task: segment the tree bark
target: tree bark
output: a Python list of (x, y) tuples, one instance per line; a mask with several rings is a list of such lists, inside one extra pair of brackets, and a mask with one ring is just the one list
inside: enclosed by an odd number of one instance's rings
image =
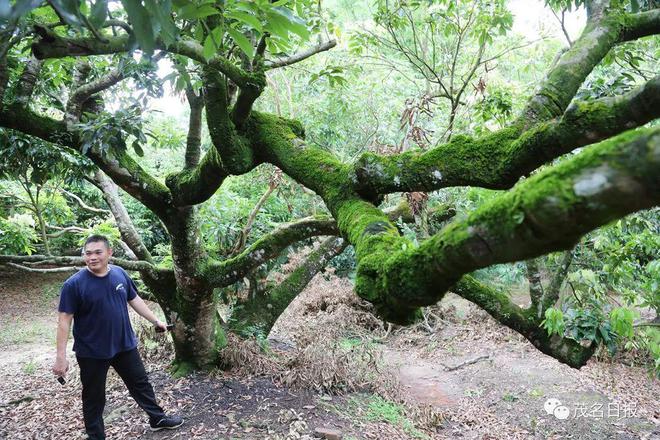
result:
[(315, 250), (281, 283), (275, 287), (268, 289), (264, 294), (252, 296), (245, 301), (237, 304), (235, 313), (231, 316), (230, 325), (231, 330), (240, 334), (245, 334), (257, 328), (263, 335), (268, 335), (278, 318), (295, 298), (304, 290), (314, 276), (320, 271), (336, 256), (343, 252), (348, 243), (340, 238), (332, 237), (327, 239)]

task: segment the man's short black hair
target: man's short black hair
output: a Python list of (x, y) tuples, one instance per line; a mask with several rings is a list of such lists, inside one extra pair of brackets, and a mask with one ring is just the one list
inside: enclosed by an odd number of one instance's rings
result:
[(103, 235), (98, 234), (94, 234), (94, 235), (89, 236), (86, 240), (83, 246), (83, 251), (89, 243), (98, 242), (103, 242), (106, 248), (110, 250), (110, 243), (107, 237)]

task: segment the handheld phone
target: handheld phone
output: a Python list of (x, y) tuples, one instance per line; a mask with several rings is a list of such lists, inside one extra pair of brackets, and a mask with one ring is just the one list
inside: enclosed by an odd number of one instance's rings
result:
[[(168, 332), (169, 331), (170, 331), (174, 328), (174, 324), (167, 324), (166, 328)], [(161, 333), (165, 331), (165, 330), (160, 327), (156, 327), (155, 330), (157, 332)]]
[(66, 381), (62, 376), (58, 376), (57, 379), (58, 382), (62, 385), (63, 385), (67, 382)]

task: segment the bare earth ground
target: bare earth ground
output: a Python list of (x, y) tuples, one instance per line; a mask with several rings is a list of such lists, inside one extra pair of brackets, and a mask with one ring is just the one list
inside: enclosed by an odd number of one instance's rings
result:
[[(109, 376), (105, 418), (108, 439), (311, 439), (316, 427), (338, 428), (346, 439), (517, 439), (660, 439), (660, 385), (644, 368), (627, 366), (619, 360), (593, 360), (578, 372), (538, 352), (521, 337), (496, 323), (480, 310), (451, 294), (430, 314), (428, 324), (388, 332), (358, 306), (345, 281), (317, 276), (305, 293), (295, 301), (276, 326), (274, 335), (301, 350), (315, 346), (308, 334), (326, 334), (338, 339), (333, 347), (348, 347), (348, 352), (319, 348), (320, 358), (309, 355), (268, 376), (247, 374), (245, 369), (229, 373), (220, 371), (173, 380), (166, 372), (171, 357), (165, 340), (149, 338), (143, 349), (148, 370), (160, 401), (167, 410), (183, 415), (187, 422), (177, 431), (150, 433), (142, 415), (115, 374)], [(0, 273), (0, 439), (83, 439), (77, 366), (73, 365), (65, 386), (60, 386), (49, 371), (54, 359), (54, 337), (57, 290), (66, 275), (38, 275), (6, 271)], [(356, 370), (355, 364), (335, 360), (336, 353), (364, 353), (350, 350), (354, 347), (368, 347), (368, 353), (381, 360), (380, 366), (365, 373)], [(564, 420), (546, 412), (544, 405), (553, 398), (566, 407)], [(351, 390), (360, 377), (372, 378), (373, 383), (362, 394)], [(320, 390), (335, 389), (345, 383), (346, 393), (330, 396)], [(408, 402), (404, 407), (394, 402)]]

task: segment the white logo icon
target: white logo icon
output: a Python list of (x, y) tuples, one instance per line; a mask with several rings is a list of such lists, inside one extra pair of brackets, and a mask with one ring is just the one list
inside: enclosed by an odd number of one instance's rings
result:
[(117, 285), (115, 290), (117, 291), (125, 289), (124, 288), (124, 287), (122, 283), (121, 283)]
[(570, 409), (567, 407), (562, 405), (558, 399), (554, 398), (549, 398), (544, 405), (545, 410), (548, 415), (552, 414), (558, 419), (563, 420), (567, 419), (570, 415)]
[(554, 398), (551, 398), (547, 399), (544, 405), (545, 410), (548, 415), (553, 414), (554, 410), (559, 406), (561, 406), (561, 402), (558, 399)]
[(566, 419), (570, 416), (570, 412), (571, 412), (569, 408), (565, 406), (560, 406), (556, 407), (553, 413), (555, 417), (561, 420), (565, 420)]

